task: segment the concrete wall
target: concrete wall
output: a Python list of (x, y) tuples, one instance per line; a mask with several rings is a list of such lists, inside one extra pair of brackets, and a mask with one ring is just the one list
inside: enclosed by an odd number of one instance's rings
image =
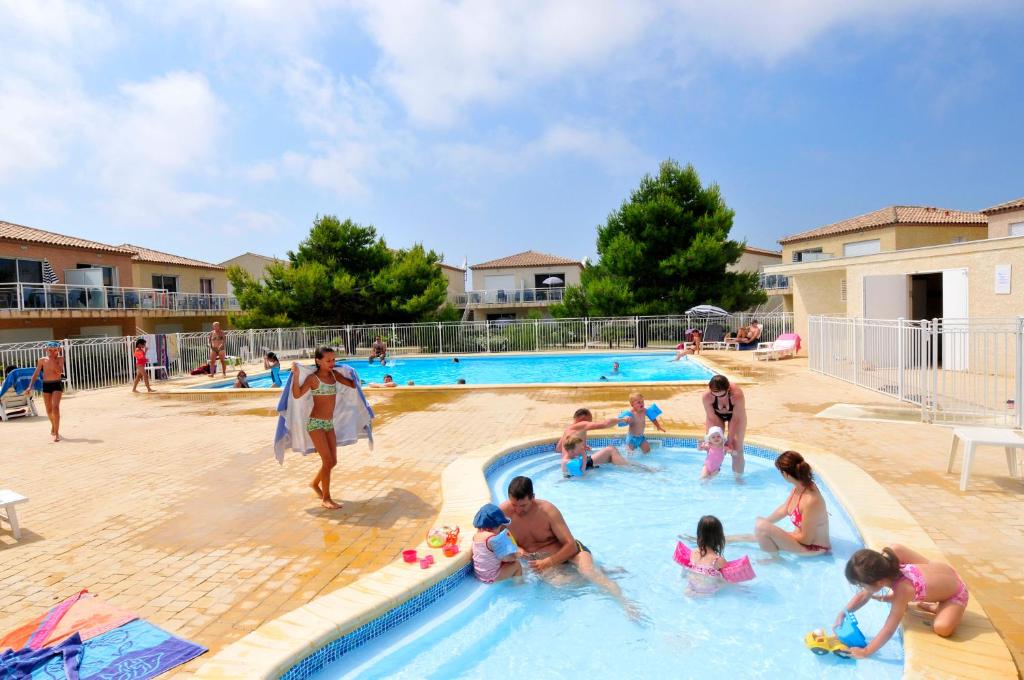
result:
[(791, 297), (792, 312), (794, 313), (794, 331), (804, 339), (808, 338), (808, 317), (814, 315), (847, 314), (847, 303), (841, 299), (842, 280), (846, 277), (846, 270), (841, 268), (831, 270), (811, 272), (790, 278), (793, 293)]
[(1013, 223), (1024, 222), (1024, 207), (1016, 210), (1004, 212), (988, 216), (988, 238), (999, 238), (1009, 236), (1009, 225)]
[(971, 241), (988, 238), (988, 225), (951, 225), (949, 226), (936, 226), (922, 227), (904, 226), (896, 228), (896, 249), (900, 250), (938, 245), (952, 244), (958, 241)]
[(535, 275), (542, 274), (546, 276), (558, 275), (563, 277), (565, 286), (579, 285), (582, 266), (578, 264), (571, 264), (546, 267), (519, 267), (494, 269), (472, 270), (472, 290), (485, 290), (487, 287), (485, 283), (485, 276), (513, 275), (515, 279), (515, 288), (535, 288)]
[(727, 267), (727, 271), (760, 272), (763, 266), (780, 264), (782, 260), (781, 256), (773, 256), (744, 252), (740, 259), (737, 263)]
[(448, 285), (447, 289), (449, 297), (456, 295), (465, 293), (465, 270), (457, 270), (441, 266), (441, 270), (445, 275), (448, 281)]
[(225, 271), (221, 269), (207, 269), (169, 264), (142, 262), (137, 262), (132, 265), (137, 287), (147, 288), (152, 287), (152, 275), (174, 276), (178, 277), (178, 292), (187, 293), (200, 293), (199, 279), (204, 278), (213, 280), (213, 294), (227, 294), (227, 280)]
[[(266, 267), (273, 263), (273, 259), (250, 253), (246, 253), (221, 263), (221, 266), (226, 268), (233, 265), (238, 266), (251, 275), (254, 279), (258, 280), (262, 279), (265, 273)], [(229, 280), (226, 284), (226, 292), (230, 294), (234, 292)]]
[(57, 247), (43, 244), (24, 243), (7, 239), (0, 239), (0, 257), (12, 257), (39, 260), (48, 259), (57, 276), (59, 283), (65, 283), (64, 270), (75, 269), (78, 264), (113, 267), (118, 271), (119, 285), (129, 287), (134, 285), (131, 255), (72, 248)]
[(62, 339), (87, 335), (97, 335), (100, 328), (108, 328), (110, 335), (117, 336), (134, 335), (137, 321), (132, 317), (113, 318), (97, 317), (78, 318), (20, 319), (0, 319), (0, 343), (50, 339)]

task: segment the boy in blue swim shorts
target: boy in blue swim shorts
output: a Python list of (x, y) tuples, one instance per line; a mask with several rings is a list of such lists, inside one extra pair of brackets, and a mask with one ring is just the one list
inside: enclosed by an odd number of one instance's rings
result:
[[(627, 452), (633, 452), (638, 448), (645, 454), (650, 453), (650, 445), (646, 439), (645, 432), (647, 417), (647, 411), (643, 395), (637, 391), (629, 395), (630, 411), (629, 427), (626, 442)], [(658, 431), (664, 432), (665, 430), (657, 419), (651, 420)]]

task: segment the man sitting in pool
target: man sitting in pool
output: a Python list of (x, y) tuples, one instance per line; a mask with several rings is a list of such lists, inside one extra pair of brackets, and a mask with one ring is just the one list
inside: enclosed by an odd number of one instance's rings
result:
[(592, 467), (608, 463), (623, 466), (629, 466), (631, 462), (621, 455), (616, 447), (611, 445), (606, 446), (595, 453), (590, 453), (591, 449), (587, 444), (587, 432), (591, 430), (613, 428), (619, 421), (618, 417), (597, 422), (593, 422), (593, 416), (590, 410), (585, 408), (580, 408), (574, 414), (574, 420), (565, 430), (555, 448), (556, 452), (563, 454), (563, 474), (567, 475), (565, 467), (565, 442), (572, 437), (577, 437), (581, 440), (583, 451), (587, 453), (586, 465)]
[(509, 530), (533, 570), (543, 575), (551, 569), (566, 562), (572, 564), (582, 576), (603, 589), (622, 604), (630, 618), (638, 619), (643, 618), (637, 605), (624, 597), (618, 585), (609, 579), (600, 567), (596, 566), (590, 550), (573, 536), (558, 508), (548, 501), (535, 498), (532, 481), (529, 477), (517, 476), (508, 485), (508, 499), (500, 505), (500, 510), (511, 519)]

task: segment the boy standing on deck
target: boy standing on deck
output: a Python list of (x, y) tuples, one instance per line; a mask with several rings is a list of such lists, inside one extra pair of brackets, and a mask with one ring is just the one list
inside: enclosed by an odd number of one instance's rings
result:
[(46, 346), (46, 355), (39, 359), (27, 389), (32, 389), (38, 376), (42, 373), (42, 386), (43, 398), (48, 418), (51, 423), (51, 435), (55, 443), (61, 440), (59, 432), (60, 420), (60, 402), (62, 398), (63, 388), (64, 358), (60, 354), (61, 344), (56, 341), (49, 341)]

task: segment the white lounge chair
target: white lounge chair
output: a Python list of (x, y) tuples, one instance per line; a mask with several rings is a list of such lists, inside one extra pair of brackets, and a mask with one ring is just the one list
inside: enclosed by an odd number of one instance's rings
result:
[(7, 422), (11, 417), (27, 416), (29, 415), (35, 417), (37, 413), (34, 403), (33, 393), (32, 390), (27, 390), (21, 394), (16, 394), (14, 390), (9, 390), (0, 397), (0, 421)]
[(779, 339), (773, 342), (767, 342), (759, 343), (757, 348), (753, 352), (755, 360), (765, 359), (766, 360), (778, 360), (785, 356), (794, 357), (796, 354), (796, 340), (787, 338), (785, 339)]

